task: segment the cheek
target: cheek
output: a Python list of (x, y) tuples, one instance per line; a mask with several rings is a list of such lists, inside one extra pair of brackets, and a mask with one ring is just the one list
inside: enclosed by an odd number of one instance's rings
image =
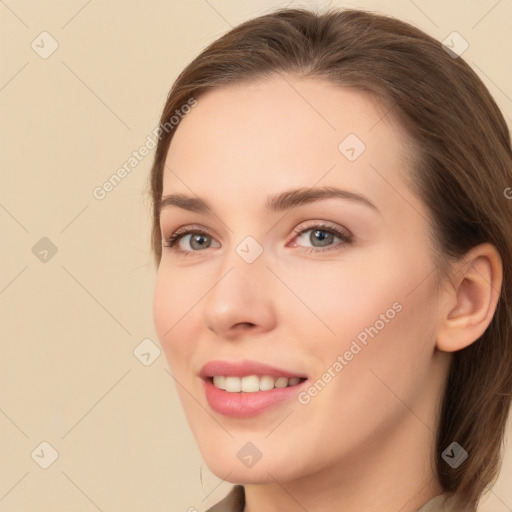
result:
[[(435, 341), (428, 317), (421, 305), (429, 296), (430, 290), (426, 287), (410, 295), (402, 294), (400, 302), (401, 308), (393, 309), (393, 313), (388, 312), (388, 322), (377, 323), (375, 315), (360, 313), (357, 319), (347, 316), (335, 326), (341, 333), (331, 341), (325, 336), (326, 344), (318, 343), (308, 349), (316, 357), (315, 380), (311, 383), (318, 391), (313, 390), (309, 404), (302, 406), (304, 415), (308, 418), (315, 418), (315, 422), (322, 425), (322, 437), (339, 440), (337, 455), (347, 449), (362, 446), (372, 434), (390, 432), (401, 419), (411, 415), (411, 410), (421, 417), (429, 417), (422, 409), (423, 405), (419, 401), (430, 379), (431, 357)], [(386, 314), (388, 303), (396, 294), (391, 293), (391, 297), (366, 304), (368, 308)], [(316, 452), (318, 457), (327, 460), (333, 457), (332, 443)], [(357, 338), (358, 334), (365, 334), (365, 344)], [(343, 358), (342, 370), (336, 363), (340, 364), (339, 355)], [(309, 397), (303, 396), (303, 403)]]
[(204, 292), (197, 288), (198, 281), (187, 284), (185, 273), (180, 271), (170, 271), (162, 264), (158, 271), (155, 286), (153, 302), (153, 314), (155, 329), (169, 364), (172, 375), (181, 373), (186, 368), (194, 350), (194, 336), (192, 336), (191, 327), (197, 319), (196, 317), (199, 311), (198, 304)]
[(311, 354), (317, 376), (327, 371), (340, 355), (348, 354), (346, 358), (351, 369), (342, 373), (348, 374), (357, 371), (350, 378), (362, 386), (360, 392), (365, 394), (365, 388), (376, 384), (376, 377), (367, 369), (374, 366), (382, 372), (386, 379), (393, 380), (403, 375), (414, 379), (414, 372), (420, 370), (419, 365), (427, 365), (435, 344), (435, 306), (436, 294), (431, 274), (432, 264), (426, 254), (412, 254), (407, 249), (396, 247), (366, 260), (364, 265), (349, 263), (319, 266), (314, 272), (302, 273), (311, 277), (295, 281), (295, 292), (300, 297), (305, 297), (312, 314), (303, 315), (304, 309), (289, 308), (286, 324), (292, 324), (294, 318), (300, 325), (299, 332), (308, 334), (301, 336), (304, 350)]
[(335, 326), (340, 332), (337, 345), (332, 343), (323, 352), (323, 373), (332, 365), (340, 354), (344, 358), (343, 368), (335, 379), (335, 383), (324, 396), (325, 404), (332, 404), (328, 409), (341, 419), (345, 418), (348, 423), (356, 410), (360, 416), (360, 420), (369, 424), (390, 421), (408, 410), (403, 404), (413, 405), (428, 381), (435, 344), (435, 328), (434, 313), (435, 289), (431, 280), (426, 280), (412, 292), (407, 278), (402, 281), (393, 280), (394, 286), (381, 294), (367, 292), (365, 302), (354, 304), (347, 302), (347, 313)]
[(412, 289), (409, 285), (412, 280), (395, 270), (402, 268), (400, 264), (383, 264), (381, 259), (375, 257), (376, 263), (368, 261), (363, 264), (351, 262), (317, 264), (313, 267), (300, 269), (296, 272), (291, 270), (281, 272), (284, 281), (293, 284), (294, 296), (288, 296), (288, 308), (280, 307), (287, 328), (300, 322), (302, 332), (308, 332), (306, 339), (316, 340), (320, 335), (323, 339), (321, 347), (316, 346), (314, 350), (333, 349), (337, 351), (343, 350), (346, 343), (361, 333), (363, 340), (365, 329), (375, 326), (380, 331), (397, 317), (408, 292)]

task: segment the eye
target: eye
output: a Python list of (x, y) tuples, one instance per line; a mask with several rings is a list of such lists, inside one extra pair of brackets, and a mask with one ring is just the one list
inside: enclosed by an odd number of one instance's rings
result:
[[(313, 224), (305, 228), (303, 224), (294, 230), (295, 236), (290, 245), (293, 247), (301, 247), (312, 252), (324, 252), (339, 249), (352, 242), (352, 235), (344, 232), (336, 227), (323, 224)], [(174, 252), (187, 256), (191, 256), (209, 248), (217, 248), (221, 245), (208, 233), (200, 228), (192, 226), (178, 229), (164, 240), (163, 246)]]
[(293, 246), (299, 245), (304, 247), (308, 247), (312, 252), (320, 252), (339, 248), (339, 247), (352, 242), (352, 236), (332, 226), (322, 225), (313, 225), (304, 229), (303, 225), (294, 230), (297, 235), (294, 239)]
[(184, 228), (176, 231), (172, 235), (165, 239), (164, 246), (177, 252), (184, 253), (197, 252), (212, 247), (221, 247), (208, 233), (203, 230), (195, 228)]

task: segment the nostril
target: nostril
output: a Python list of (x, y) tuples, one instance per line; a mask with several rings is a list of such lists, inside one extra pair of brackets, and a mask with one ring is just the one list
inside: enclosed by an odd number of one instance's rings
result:
[(255, 324), (248, 322), (240, 322), (235, 325), (235, 327), (239, 327), (243, 329), (248, 329), (256, 326), (255, 325)]

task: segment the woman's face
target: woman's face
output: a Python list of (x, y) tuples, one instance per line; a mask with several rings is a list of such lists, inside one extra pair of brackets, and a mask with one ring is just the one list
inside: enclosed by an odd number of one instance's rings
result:
[(328, 469), (355, 474), (377, 457), (411, 457), (403, 447), (419, 444), (423, 455), (436, 427), (434, 417), (447, 362), (436, 350), (437, 298), (426, 208), (405, 184), (410, 167), (404, 134), (384, 107), (354, 89), (336, 87), (326, 81), (275, 76), (265, 81), (219, 88), (204, 95), (180, 124), (170, 146), (164, 171), (161, 228), (164, 242), (179, 230), (171, 247), (164, 247), (158, 272), (154, 300), (155, 325), (188, 420), (208, 467), (218, 476), (234, 482), (286, 482)]

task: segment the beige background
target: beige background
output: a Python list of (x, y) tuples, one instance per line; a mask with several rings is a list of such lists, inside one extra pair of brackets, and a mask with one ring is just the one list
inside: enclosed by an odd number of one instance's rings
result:
[[(204, 510), (223, 496), (232, 486), (213, 476), (204, 465), (185, 421), (163, 353), (147, 367), (134, 354), (134, 350), (146, 337), (158, 345), (152, 321), (152, 296), (154, 270), (149, 249), (150, 209), (144, 193), (153, 151), (101, 201), (93, 197), (93, 189), (101, 185), (141, 146), (156, 125), (168, 90), (180, 70), (207, 44), (234, 25), (277, 6), (327, 5), (319, 2), (297, 2), (214, 0), (170, 1), (72, 0), (48, 1), (0, 0), (1, 43), (0, 91), (2, 158), (0, 213), (2, 240), (0, 275), (1, 347), (0, 368), (0, 511), (152, 512)], [(333, 5), (368, 8), (392, 14), (415, 24), (441, 41), (454, 30), (460, 32), (470, 45), (464, 56), (484, 80), (512, 125), (512, 4), (511, 0), (451, 1), (398, 0), (391, 2), (361, 1), (329, 3)], [(509, 445), (501, 478), (481, 508), (483, 512), (512, 512), (512, 449)], [(45, 59), (40, 56), (51, 49), (52, 40), (41, 32), (46, 31), (58, 42), (58, 49)], [(51, 449), (40, 443), (48, 442), (59, 456), (46, 470), (39, 465), (51, 462)], [(153, 346), (143, 360), (159, 355)], [(47, 240), (46, 236), (58, 251), (53, 256)]]

